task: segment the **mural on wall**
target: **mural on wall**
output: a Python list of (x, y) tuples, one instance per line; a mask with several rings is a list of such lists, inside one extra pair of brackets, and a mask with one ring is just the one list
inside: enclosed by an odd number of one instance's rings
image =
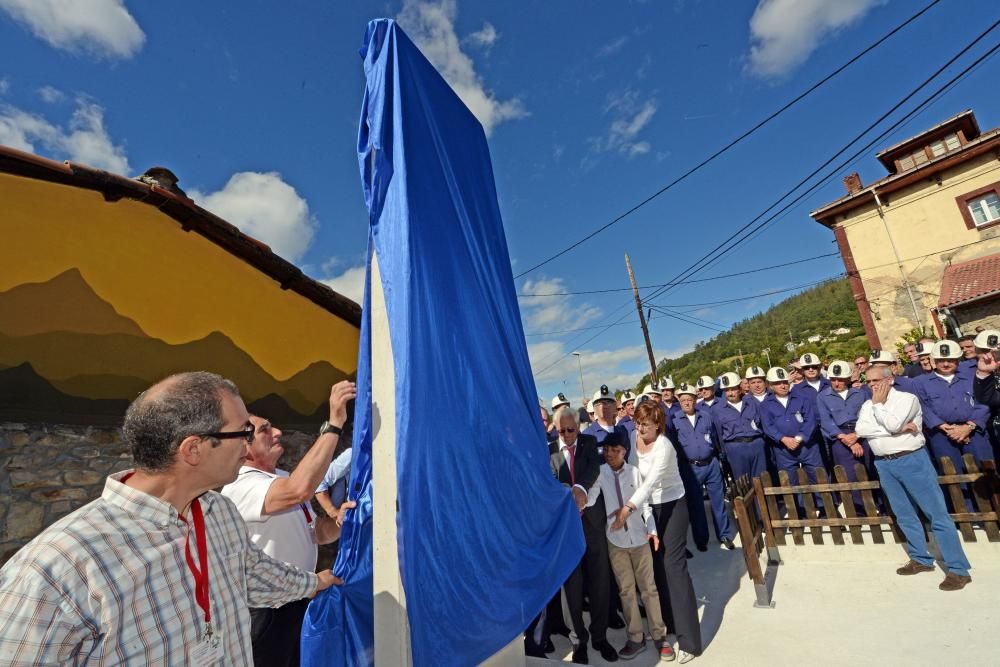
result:
[(129, 198), (111, 202), (94, 190), (0, 173), (0, 199), (5, 205), (0, 221), (0, 398), (0, 421), (109, 424), (119, 422), (126, 406), (142, 390), (173, 372), (210, 369), (236, 381), (249, 409), (283, 425), (314, 425), (326, 418), (330, 385), (356, 373), (358, 326), (278, 282), (217, 243), (186, 229), (156, 207)]

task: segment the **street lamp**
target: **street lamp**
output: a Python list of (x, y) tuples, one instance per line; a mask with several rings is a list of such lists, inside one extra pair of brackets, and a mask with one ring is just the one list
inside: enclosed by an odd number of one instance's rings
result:
[(582, 366), (582, 356), (580, 352), (573, 352), (572, 354), (577, 357), (578, 361), (580, 376), (582, 399), (585, 406), (587, 400), (586, 396), (587, 396), (584, 384)]
[(769, 368), (772, 366), (769, 354), (770, 350), (769, 348), (764, 348), (762, 351), (763, 354), (765, 354)]

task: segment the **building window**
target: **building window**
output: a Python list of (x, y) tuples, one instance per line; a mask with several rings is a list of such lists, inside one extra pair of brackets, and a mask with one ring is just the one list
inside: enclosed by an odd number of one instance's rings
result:
[(959, 139), (956, 133), (952, 133), (934, 142), (930, 145), (930, 149), (933, 156), (937, 157), (942, 155), (961, 146)]
[(957, 197), (956, 201), (968, 229), (980, 229), (1000, 224), (1000, 181)]
[(969, 209), (977, 226), (993, 222), (1000, 221), (1000, 198), (995, 191), (984, 196), (971, 200), (968, 204)]

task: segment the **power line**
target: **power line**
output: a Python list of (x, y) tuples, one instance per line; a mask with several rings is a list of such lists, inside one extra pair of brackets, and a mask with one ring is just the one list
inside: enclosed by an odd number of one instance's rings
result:
[(941, 1), (934, 0), (836, 69), (780, 108), (729, 143), (682, 174), (657, 191), (615, 218), (553, 255), (515, 276), (515, 280), (528, 274), (569, 252), (600, 233), (629, 216), (703, 168), (750, 136), (839, 74), (917, 19)]
[[(939, 96), (951, 85), (968, 74), (974, 67), (1000, 49), (1000, 43), (994, 46), (990, 51), (976, 59), (973, 63), (925, 99), (917, 106), (872, 140), (844, 162), (837, 166), (828, 174), (769, 217), (760, 222), (766, 213), (774, 208), (830, 164), (922, 89), (1000, 24), (998, 20), (966, 46), (862, 132), (768, 207), (761, 213), (672, 279), (671, 283), (676, 283), (705, 268), (707, 263), (721, 258), (760, 231), (786, 211), (817, 189), (827, 180), (835, 176), (841, 169), (888, 135), (900, 125)], [(658, 289), (646, 299), (651, 299), (670, 290), (671, 286)]]
[[(766, 266), (733, 273), (683, 281), (678, 283), (665, 283), (642, 286), (638, 289), (653, 289), (678, 284), (686, 284), (706, 282), (751, 274), (814, 261), (818, 259), (835, 256), (839, 256), (840, 252), (832, 252), (783, 263)], [(628, 291), (632, 288), (627, 287), (623, 288), (614, 288), (565, 292), (535, 293), (519, 294), (518, 298), (550, 297), (605, 293)]]
[[(756, 298), (789, 292), (818, 285), (824, 282), (847, 276), (843, 271), (839, 274), (793, 287), (770, 291), (731, 299), (690, 304), (675, 304), (667, 305), (661, 304), (656, 307), (662, 308), (673, 308), (696, 307), (728, 304), (751, 300)], [(643, 301), (645, 306), (655, 306), (656, 304)]]

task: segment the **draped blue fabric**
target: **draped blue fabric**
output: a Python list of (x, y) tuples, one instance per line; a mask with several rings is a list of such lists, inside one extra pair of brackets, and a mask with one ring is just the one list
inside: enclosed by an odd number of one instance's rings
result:
[[(523, 334), (485, 134), (480, 124), (404, 33), (389, 19), (370, 22), (362, 51), (367, 82), (358, 145), (363, 185), (370, 214), (369, 258), (377, 254), (386, 304), (395, 376), (398, 505), (397, 524), (398, 548), (415, 666), (475, 665), (501, 649), (521, 633), (578, 563), (584, 550), (580, 518), (568, 491), (553, 478)], [(360, 611), (361, 594), (353, 588), (371, 580), (370, 504), (352, 515), (335, 571), (347, 577), (346, 586), (311, 603), (302, 638), (305, 665), (359, 664), (364, 657), (371, 663), (371, 611)], [(352, 471), (351, 496), (370, 493), (371, 431), (370, 298), (366, 287), (358, 377), (359, 387), (355, 441), (361, 455)]]

